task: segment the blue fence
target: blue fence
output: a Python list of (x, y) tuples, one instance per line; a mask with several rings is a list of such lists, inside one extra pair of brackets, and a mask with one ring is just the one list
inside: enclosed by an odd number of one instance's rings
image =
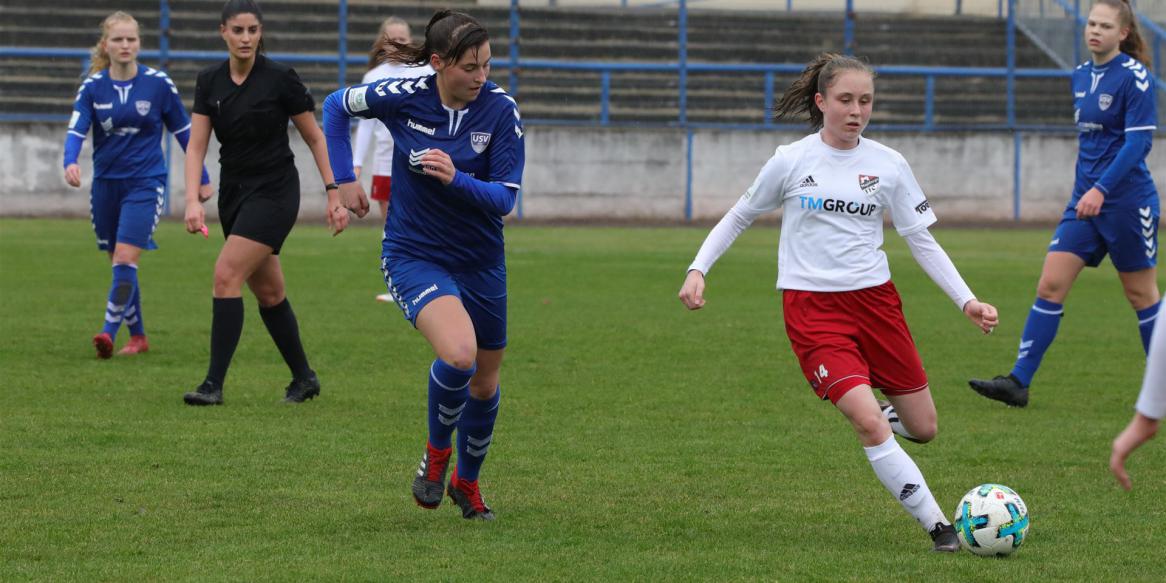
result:
[[(880, 66), (875, 69), (880, 75), (921, 77), (924, 81), (923, 122), (919, 124), (875, 124), (870, 129), (888, 131), (986, 130), (1015, 132), (1018, 143), (1022, 132), (1074, 131), (1068, 119), (1063, 126), (1027, 125), (1017, 123), (1015, 80), (1019, 78), (1069, 78), (1072, 64), (1079, 62), (1084, 18), (1079, 0), (1000, 0), (997, 12), (1007, 19), (1007, 61), (1004, 67), (976, 68), (906, 66)], [(521, 97), (518, 72), (522, 70), (580, 70), (600, 73), (599, 118), (594, 121), (571, 121), (555, 119), (526, 119), (527, 124), (573, 124), (616, 126), (610, 115), (612, 74), (619, 72), (664, 72), (677, 74), (679, 81), (677, 119), (664, 125), (687, 128), (691, 147), (691, 129), (706, 127), (753, 129), (791, 129), (796, 126), (776, 124), (768, 112), (762, 123), (750, 124), (703, 123), (690, 121), (687, 114), (688, 72), (754, 73), (764, 76), (764, 91), (758, 106), (771, 113), (775, 99), (774, 78), (776, 74), (796, 74), (802, 70), (803, 64), (770, 64), (690, 63), (687, 57), (687, 0), (674, 0), (678, 10), (678, 54), (675, 63), (632, 63), (576, 62), (522, 59), (518, 42), (511, 42), (506, 60), (494, 59), (493, 66), (507, 71), (509, 92)], [(944, 77), (979, 77), (1006, 79), (1006, 118), (1004, 123), (951, 125), (935, 123), (936, 79)], [(331, 54), (278, 53), (271, 58), (292, 63), (331, 63), (337, 65), (338, 85), (345, 85), (348, 65), (362, 66), (367, 56), (348, 54), (348, 0), (340, 0), (338, 6), (338, 50), (345, 58)], [(176, 60), (215, 61), (226, 58), (226, 53), (218, 51), (174, 51), (169, 49), (169, 1), (160, 0), (160, 25), (162, 32), (158, 50), (142, 51), (141, 58), (165, 64)], [(1017, 69), (1015, 40), (1018, 26), (1060, 62), (1065, 69)], [(0, 57), (44, 57), (78, 59), (80, 69), (88, 68), (88, 50), (9, 47), (0, 47)], [(845, 0), (844, 21), (844, 49), (850, 53), (854, 45), (854, 0)], [(1162, 27), (1143, 15), (1141, 19), (1156, 55), (1160, 55), (1166, 34)], [(0, 112), (0, 121), (65, 121), (69, 116), (58, 114), (7, 114)], [(520, 38), (519, 0), (510, 0), (510, 39)], [(1019, 150), (1017, 146), (1014, 196), (1017, 206), (1015, 213), (1019, 219)], [(691, 216), (691, 171), (686, 201), (687, 216)], [(1067, 47), (1051, 45), (1067, 38), (1076, 39)], [(1166, 81), (1156, 77), (1159, 92), (1166, 92)], [(954, 10), (959, 14), (961, 3), (956, 0)], [(786, 0), (787, 9), (792, 8), (792, 1)], [(1073, 61), (1063, 62), (1071, 53)]]

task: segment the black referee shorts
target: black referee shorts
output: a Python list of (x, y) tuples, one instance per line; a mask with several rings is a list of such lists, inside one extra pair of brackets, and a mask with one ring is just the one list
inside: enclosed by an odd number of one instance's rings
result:
[(220, 220), (224, 236), (235, 235), (270, 246), (277, 256), (296, 221), (300, 203), (300, 187), (297, 170), (293, 164), (285, 169), (264, 175), (242, 178), (223, 178), (220, 182), (220, 190), (218, 204)]

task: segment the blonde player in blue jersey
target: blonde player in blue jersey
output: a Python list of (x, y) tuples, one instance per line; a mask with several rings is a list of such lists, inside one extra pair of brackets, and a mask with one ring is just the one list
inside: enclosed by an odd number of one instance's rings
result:
[[(64, 152), (64, 177), (69, 186), (81, 187), (81, 170), (78, 160), (82, 145), (92, 125), (94, 174), (91, 192), (91, 215), (99, 249), (108, 253), (112, 261), (112, 281), (106, 305), (103, 329), (91, 339), (99, 359), (111, 358), (117, 333), (124, 322), (132, 336), (118, 354), (135, 355), (149, 350), (142, 317), (138, 265), (142, 249), (157, 249), (152, 237), (161, 213), (167, 169), (161, 147), (162, 132), (169, 129), (185, 151), (189, 137), (190, 122), (174, 83), (162, 72), (137, 63), (141, 43), (138, 22), (130, 15), (119, 10), (102, 21), (102, 37), (92, 50), (90, 73), (79, 89), (66, 136)], [(205, 200), (213, 193), (204, 167), (198, 195)]]
[[(365, 195), (354, 175), (349, 131), (351, 118), (379, 119), (389, 130), (396, 145), (393, 157), (393, 202), (388, 212), (382, 247), (382, 269), (387, 287), (403, 313), (432, 346), (436, 357), (428, 371), (428, 438), (425, 452), (411, 489), (416, 503), (425, 508), (437, 508), (446, 492), (467, 519), (493, 520), (495, 514), (483, 501), (478, 484), (478, 475), (489, 447), (500, 400), (500, 368), (506, 343), (506, 275), (502, 218), (515, 206), (524, 167), (523, 130), (516, 102), (488, 78), (491, 52), (487, 30), (467, 14), (444, 10), (430, 18), (422, 46), (392, 42), (386, 56), (397, 64), (432, 66), (434, 75), (412, 79), (387, 79), (336, 91), (324, 101), (324, 126), (330, 160), (344, 205), (362, 217), (369, 208)], [(447, 487), (444, 482), (457, 429), (457, 460)]]
[(1075, 69), (1072, 80), (1076, 124), (1079, 132), (1079, 151), (1073, 195), (1052, 238), (1037, 287), (1037, 297), (1027, 319), (1012, 372), (987, 380), (972, 379), (969, 384), (979, 394), (1014, 407), (1025, 407), (1029, 400), (1029, 387), (1045, 353), (1054, 340), (1064, 309), (1064, 302), (1077, 276), (1085, 266), (1096, 267), (1107, 254), (1118, 272), (1128, 302), (1135, 311), (1143, 347), (1147, 352), (1160, 302), (1156, 273), (1159, 197), (1145, 161), (1156, 125), (1155, 80), (1149, 71), (1150, 57), (1129, 3), (1124, 0), (1098, 0), (1090, 11), (1084, 36), (1093, 58)]

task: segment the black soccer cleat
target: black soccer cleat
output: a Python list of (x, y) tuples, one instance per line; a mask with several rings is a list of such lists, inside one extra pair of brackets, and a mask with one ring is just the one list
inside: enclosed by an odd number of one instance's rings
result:
[(1000, 401), (1012, 407), (1024, 408), (1028, 403), (1029, 397), (1028, 388), (1023, 386), (1015, 376), (1010, 374), (1006, 376), (999, 375), (990, 380), (971, 379), (968, 385), (979, 394), (990, 399)]
[(316, 375), (314, 372), (309, 372), (309, 377), (293, 379), (291, 383), (287, 386), (283, 402), (288, 403), (301, 403), (312, 399), (320, 394), (320, 384)]
[(436, 449), (427, 442), (426, 449), (412, 484), (412, 494), (417, 505), (427, 509), (436, 509), (440, 504), (444, 495), (445, 487), (445, 479), (449, 464), (452, 448)]
[(464, 519), (490, 521), (495, 520), (495, 516), (491, 509), (484, 503), (476, 480), (472, 482), (458, 479), (456, 468), (450, 480), (447, 492), (452, 501), (460, 507)]
[(205, 380), (195, 391), (185, 393), (183, 397), (184, 402), (188, 405), (196, 406), (219, 405), (223, 405), (223, 392), (221, 387), (209, 380)]
[(953, 553), (960, 551), (960, 544), (954, 527), (950, 524), (937, 523), (929, 533), (933, 541), (933, 551)]

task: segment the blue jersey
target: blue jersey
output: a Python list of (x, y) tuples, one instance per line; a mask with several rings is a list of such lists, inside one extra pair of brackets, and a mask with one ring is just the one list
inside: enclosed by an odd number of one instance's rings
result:
[[(354, 181), (349, 136), (349, 117), (378, 119), (387, 127), (394, 140), (392, 198), (382, 249), (386, 257), (400, 256), (429, 261), (455, 271), (496, 266), (504, 263), (503, 216), (513, 208), (520, 185), (525, 161), (522, 124), (516, 102), (500, 87), (487, 80), (477, 98), (461, 110), (451, 110), (441, 103), (434, 75), (411, 79), (387, 79), (336, 91), (325, 101), (324, 122), (332, 167), (337, 183)], [(448, 153), (458, 173), (448, 186), (422, 172), (419, 159), (431, 148)]]
[(167, 175), (167, 170), (161, 146), (164, 126), (177, 136), (184, 148), (189, 136), (190, 122), (173, 81), (163, 72), (139, 64), (136, 76), (128, 81), (110, 80), (108, 68), (93, 74), (82, 83), (76, 97), (66, 139), (64, 166), (76, 163), (82, 142), (93, 125), (93, 148), (94, 178), (103, 179), (143, 178)]
[(1145, 161), (1156, 125), (1155, 81), (1143, 64), (1123, 53), (1100, 68), (1089, 61), (1077, 67), (1072, 76), (1072, 89), (1074, 93), (1075, 120), (1079, 134), (1079, 150), (1073, 196), (1066, 212), (1073, 211), (1080, 197), (1095, 186), (1106, 196), (1102, 211), (1150, 206), (1158, 210), (1157, 192)]

